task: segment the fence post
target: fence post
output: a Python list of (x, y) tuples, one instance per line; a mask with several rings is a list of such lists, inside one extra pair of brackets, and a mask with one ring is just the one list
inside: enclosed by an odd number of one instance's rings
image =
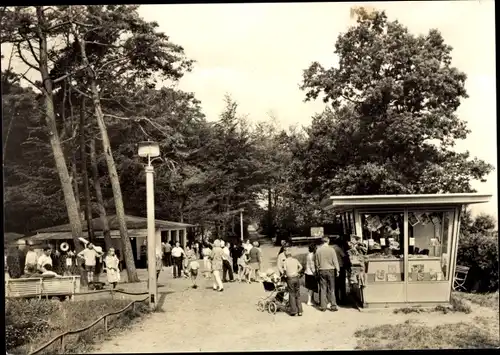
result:
[(65, 351), (65, 337), (63, 333), (61, 336), (61, 352), (64, 353)]
[(104, 316), (104, 322), (105, 332), (108, 332), (108, 320), (107, 316)]
[(136, 310), (136, 306), (135, 308), (136, 303), (135, 300), (132, 304), (132, 309), (134, 313)]

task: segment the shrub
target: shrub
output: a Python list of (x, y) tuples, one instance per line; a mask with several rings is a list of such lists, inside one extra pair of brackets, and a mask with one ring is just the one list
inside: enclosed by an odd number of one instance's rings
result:
[(60, 306), (59, 303), (42, 300), (7, 299), (5, 304), (6, 326), (6, 345), (8, 350), (22, 345), (27, 343), (41, 334), (47, 331), (50, 327), (49, 319), (50, 315), (58, 311)]
[[(17, 300), (6, 300), (6, 336), (7, 350), (11, 353), (29, 353), (53, 337), (69, 330), (74, 330), (84, 328), (103, 315), (112, 312), (122, 309), (129, 304), (131, 300), (120, 300), (102, 299), (86, 301), (60, 302), (44, 300), (30, 300), (21, 299)], [(66, 341), (66, 352), (79, 352), (94, 340), (105, 335), (102, 324), (100, 323), (94, 327), (83, 333), (70, 336)], [(143, 303), (137, 303), (135, 311), (131, 308), (123, 314), (114, 316), (113, 327), (121, 327), (129, 323), (131, 319), (148, 312), (148, 307)], [(53, 353), (50, 348), (46, 352)]]
[(498, 241), (498, 236), (494, 234), (477, 234), (462, 233), (460, 237), (457, 256), (457, 263), (471, 268), (469, 275), (470, 280), (468, 283), (469, 289), (473, 288), (482, 292), (496, 292), (499, 288), (499, 274), (498, 270), (499, 264)]

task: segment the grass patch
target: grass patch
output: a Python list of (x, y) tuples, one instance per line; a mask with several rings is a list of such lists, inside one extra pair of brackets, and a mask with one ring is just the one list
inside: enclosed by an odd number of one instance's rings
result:
[[(120, 310), (129, 304), (131, 300), (104, 299), (85, 301), (64, 302), (45, 300), (6, 300), (6, 335), (7, 351), (11, 354), (25, 354), (33, 351), (54, 337), (69, 330), (77, 330), (89, 325), (105, 314)], [(79, 334), (70, 335), (65, 338), (65, 353), (80, 353), (89, 349), (93, 343), (105, 339), (109, 334), (105, 332), (103, 321), (99, 323), (90, 329)], [(121, 328), (130, 324), (131, 320), (148, 312), (148, 306), (143, 303), (137, 303), (134, 312), (132, 308), (121, 314), (109, 317), (108, 322), (108, 328)], [(57, 341), (40, 354), (49, 354), (60, 353), (60, 341)]]
[(438, 312), (441, 313), (446, 314), (454, 312), (459, 312), (469, 314), (472, 312), (472, 308), (462, 299), (453, 295), (451, 297), (450, 306), (445, 306), (439, 305), (433, 308), (410, 307), (398, 308), (393, 311), (394, 314), (408, 314), (417, 313), (415, 314), (424, 313)]
[(454, 292), (453, 295), (458, 299), (464, 299), (469, 301), (480, 306), (490, 308), (499, 311), (499, 291), (492, 293), (486, 293), (484, 294), (476, 293)]
[(406, 321), (405, 323), (393, 325), (383, 325), (371, 328), (356, 331), (355, 336), (358, 340), (356, 349), (361, 350), (397, 350), (420, 349), (449, 349), (453, 348), (466, 349), (489, 348), (497, 348), (499, 344), (498, 338), (488, 331), (475, 325), (462, 322), (431, 327), (416, 324)]

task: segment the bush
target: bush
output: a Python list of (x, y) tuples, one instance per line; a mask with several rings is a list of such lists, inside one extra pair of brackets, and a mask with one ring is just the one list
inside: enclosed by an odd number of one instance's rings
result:
[(457, 257), (457, 264), (470, 267), (471, 269), (468, 277), (469, 281), (467, 284), (469, 290), (472, 289), (482, 292), (496, 292), (499, 288), (499, 274), (498, 270), (499, 264), (498, 241), (498, 235), (493, 233), (489, 234), (474, 234), (464, 233), (460, 235)]
[[(74, 330), (84, 328), (105, 314), (120, 310), (129, 304), (131, 300), (122, 300), (102, 299), (87, 301), (59, 302), (59, 301), (15, 299), (6, 301), (6, 340), (7, 350), (11, 353), (29, 353), (37, 348), (50, 339), (69, 330)], [(69, 337), (66, 341), (66, 352), (78, 352), (89, 343), (105, 334), (101, 323), (94, 327), (83, 333)], [(137, 303), (135, 311), (131, 308), (122, 315), (114, 316), (113, 326), (120, 327), (128, 324), (130, 320), (148, 311), (148, 307), (143, 303)]]
[(5, 304), (6, 326), (6, 344), (7, 350), (20, 346), (29, 342), (45, 332), (50, 328), (49, 323), (49, 317), (59, 310), (60, 304), (44, 300), (31, 300), (15, 299), (11, 300), (7, 299)]

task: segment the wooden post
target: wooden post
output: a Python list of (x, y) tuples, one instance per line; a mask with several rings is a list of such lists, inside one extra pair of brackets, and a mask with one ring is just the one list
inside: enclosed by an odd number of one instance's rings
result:
[(170, 230), (166, 231), (168, 232), (167, 237), (167, 243), (171, 241), (172, 239), (172, 231)]
[(61, 353), (64, 353), (65, 351), (65, 338), (64, 334), (62, 335), (61, 336)]
[(184, 250), (186, 249), (187, 241), (187, 236), (186, 229), (185, 227), (182, 231), (182, 235), (183, 237), (182, 242), (182, 246)]
[(108, 332), (108, 320), (107, 316), (104, 316), (104, 324), (105, 332)]

